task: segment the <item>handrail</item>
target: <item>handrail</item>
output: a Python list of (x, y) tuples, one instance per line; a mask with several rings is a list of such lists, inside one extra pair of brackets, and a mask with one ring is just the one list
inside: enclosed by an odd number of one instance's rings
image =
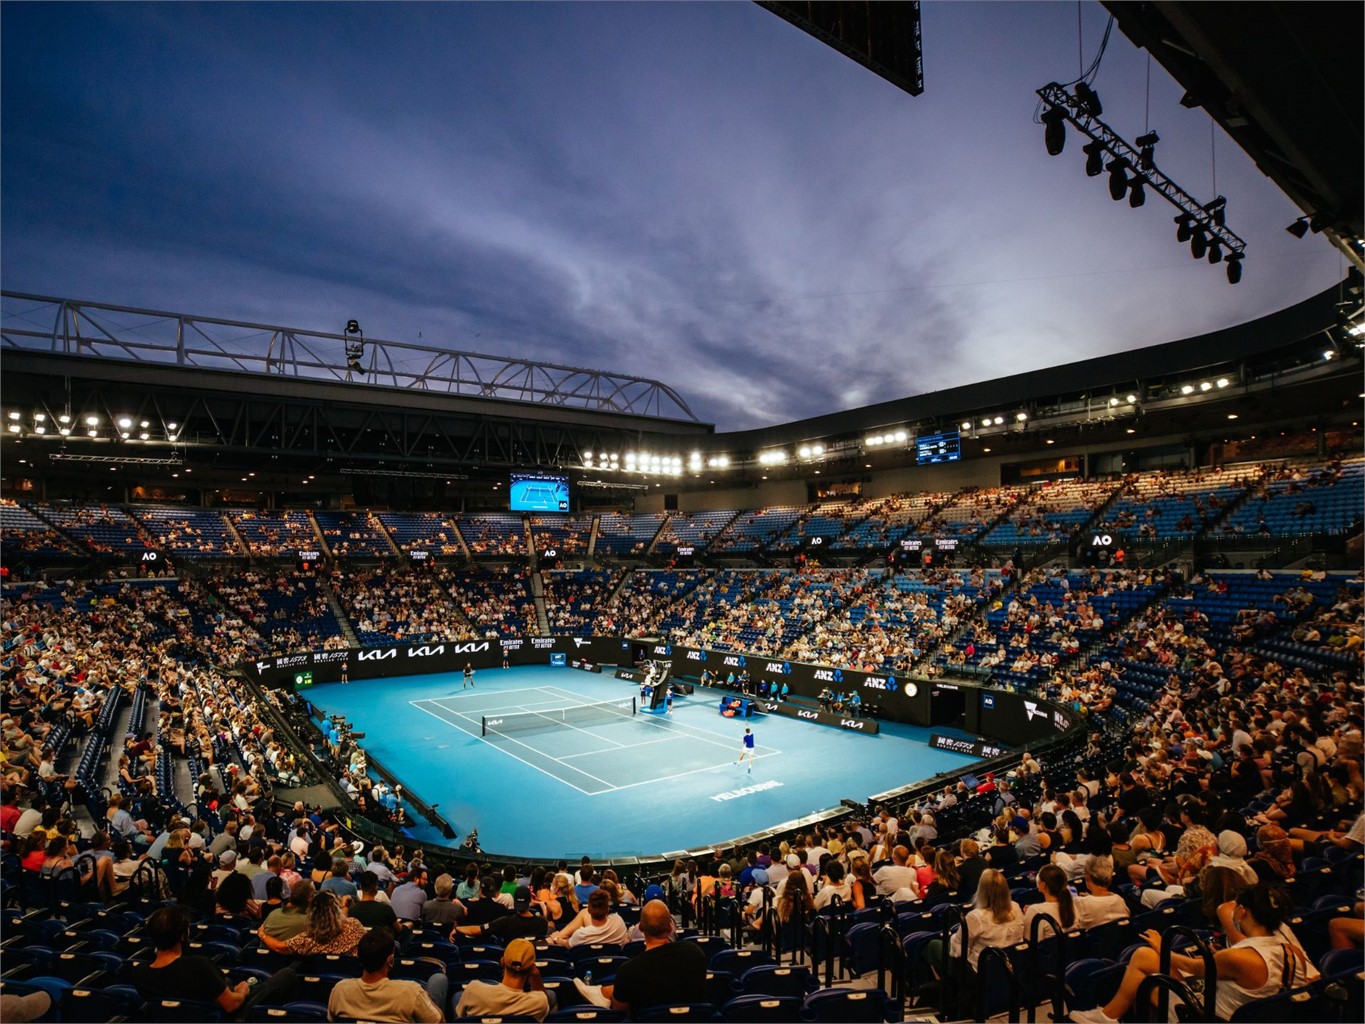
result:
[[(1186, 938), (1195, 945), (1204, 962), (1204, 998), (1198, 1002), (1201, 1011), (1197, 1020), (1212, 1020), (1210, 1000), (1217, 984), (1217, 972), (1216, 963), (1212, 949), (1193, 929), (1185, 925), (1173, 925), (1164, 931), (1159, 952), (1158, 974), (1170, 976), (1171, 961), (1174, 951), (1176, 937)], [(1163, 988), (1161, 996), (1160, 1019), (1166, 1019), (1168, 1007), (1168, 991)]]
[[(1054, 941), (1055, 974), (1055, 986), (1052, 997), (1052, 1015), (1054, 1020), (1060, 1020), (1064, 1014), (1065, 988), (1064, 967), (1066, 963), (1065, 949), (1068, 933), (1051, 914), (1041, 913), (1032, 920), (1028, 940), (1031, 964), (1037, 972), (1040, 979), (1046, 977), (1039, 953), (1041, 928), (1045, 923), (1051, 928)], [(1035, 1001), (1030, 998), (1027, 1013), (1028, 1024), (1034, 1024), (1036, 1013)]]
[[(970, 969), (969, 955), (970, 933), (966, 912), (960, 904), (950, 904), (943, 915), (941, 939), (943, 946), (944, 974), (954, 973), (958, 982), (951, 987), (956, 996), (951, 1010), (945, 997), (943, 1009), (952, 1016), (961, 1017), (967, 1013), (968, 989), (962, 982), (968, 977)], [(951, 934), (956, 927), (961, 929), (960, 964), (955, 968), (951, 967)], [(945, 994), (949, 988), (944, 985)]]
[[(1135, 997), (1135, 1005), (1141, 1022), (1168, 1021), (1169, 994), (1174, 993), (1192, 1007), (1200, 1007), (1200, 1011), (1195, 1020), (1202, 1021), (1210, 1019), (1203, 1011), (1203, 1002), (1186, 983), (1164, 973), (1158, 973), (1144, 977), (1138, 987)], [(1158, 1006), (1153, 1000), (1154, 990), (1160, 990), (1161, 996)]]
[(1002, 963), (1007, 981), (1007, 988), (1009, 996), (1008, 1020), (1019, 1020), (1020, 992), (1017, 977), (1006, 947), (991, 946), (983, 949), (978, 960), (978, 983), (974, 986), (977, 1005), (976, 1019), (983, 1021), (987, 1019), (986, 1010), (987, 989), (980, 979), (988, 962), (999, 959)]

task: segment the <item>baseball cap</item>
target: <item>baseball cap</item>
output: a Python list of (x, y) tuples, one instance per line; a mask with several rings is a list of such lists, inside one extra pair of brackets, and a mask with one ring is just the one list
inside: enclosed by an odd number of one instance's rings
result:
[(530, 888), (525, 885), (518, 885), (513, 892), (513, 903), (516, 910), (524, 910), (528, 909), (532, 901), (532, 894)]
[(533, 968), (536, 958), (535, 948), (531, 942), (524, 938), (515, 938), (506, 946), (501, 959), (502, 965), (509, 971), (519, 974), (528, 972)]
[(358, 855), (364, 852), (364, 842), (357, 839), (351, 843), (351, 847), (354, 854)]
[(239, 833), (239, 838), (245, 841), (250, 839), (254, 833), (254, 827), (251, 825), (247, 825), (242, 827)]
[(794, 853), (790, 853), (786, 858), (786, 864), (789, 869), (794, 870), (801, 868), (801, 862), (799, 857)]
[(233, 868), (237, 860), (237, 855), (235, 851), (227, 850), (220, 855), (219, 860), (220, 866), (227, 868)]
[(758, 867), (750, 874), (754, 884), (762, 886), (767, 884), (769, 880), (767, 871)]
[(657, 884), (652, 884), (644, 890), (643, 897), (644, 902), (648, 902), (657, 899), (662, 901), (665, 897), (663, 888)]
[(36, 1021), (45, 1015), (52, 1006), (51, 996), (45, 991), (37, 991), (24, 995), (14, 995), (6, 992), (0, 999), (0, 1015), (6, 1021)]

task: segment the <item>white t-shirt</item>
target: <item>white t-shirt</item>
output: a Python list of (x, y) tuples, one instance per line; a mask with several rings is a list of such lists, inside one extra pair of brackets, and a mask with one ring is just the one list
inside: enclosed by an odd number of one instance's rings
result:
[(877, 884), (877, 895), (890, 895), (900, 889), (907, 888), (918, 893), (918, 874), (915, 868), (891, 864), (884, 866), (876, 871), (873, 877)]
[(1112, 893), (1106, 896), (1080, 895), (1074, 901), (1078, 928), (1089, 929), (1132, 915), (1123, 896)]
[[(977, 968), (980, 952), (987, 947), (1011, 946), (1023, 939), (1023, 913), (1016, 903), (1011, 902), (1011, 917), (1004, 923), (997, 923), (990, 911), (982, 908), (973, 909), (968, 913), (966, 922), (970, 938), (970, 946), (968, 950), (968, 962), (973, 969)], [(961, 953), (961, 931), (957, 930), (951, 935), (950, 954), (956, 956)]]
[(828, 906), (837, 895), (846, 903), (850, 903), (852, 898), (851, 885), (846, 881), (838, 886), (830, 884), (823, 887), (814, 897), (814, 906), (818, 910)]

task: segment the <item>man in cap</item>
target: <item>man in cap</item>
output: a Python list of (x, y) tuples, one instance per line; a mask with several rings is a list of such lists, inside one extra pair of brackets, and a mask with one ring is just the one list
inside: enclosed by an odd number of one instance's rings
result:
[(501, 959), (503, 978), (497, 983), (473, 980), (466, 984), (455, 1012), (455, 1017), (528, 1016), (542, 1022), (554, 1007), (553, 994), (546, 991), (536, 961), (535, 947), (526, 938), (514, 938), (504, 949)]
[(444, 1007), (448, 990), (448, 979), (443, 972), (432, 973), (425, 986), (416, 982), (394, 980), (388, 977), (395, 961), (396, 949), (394, 933), (386, 927), (377, 927), (367, 932), (359, 941), (357, 952), (362, 972), (361, 977), (342, 980), (333, 987), (328, 1003), (328, 1017), (383, 1022), (421, 1022), (435, 1024), (444, 1020)]
[(512, 893), (513, 913), (492, 921), (488, 926), (487, 933), (506, 943), (515, 938), (542, 939), (548, 934), (548, 923), (541, 915), (533, 911), (532, 892), (528, 885), (518, 885)]

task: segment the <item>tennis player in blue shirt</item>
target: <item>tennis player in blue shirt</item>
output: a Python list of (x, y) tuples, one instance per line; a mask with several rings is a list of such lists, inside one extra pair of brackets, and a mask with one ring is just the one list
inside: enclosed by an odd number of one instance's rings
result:
[(736, 763), (742, 763), (747, 756), (749, 763), (748, 773), (751, 773), (755, 755), (755, 737), (750, 729), (746, 728), (743, 738), (743, 744), (741, 754)]

